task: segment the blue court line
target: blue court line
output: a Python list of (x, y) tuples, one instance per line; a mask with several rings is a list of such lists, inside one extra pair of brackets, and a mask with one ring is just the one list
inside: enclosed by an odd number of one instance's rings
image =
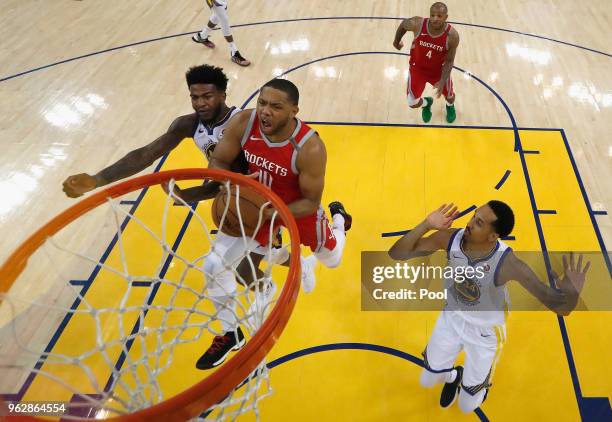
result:
[[(563, 316), (557, 315), (557, 319), (564, 348), (574, 391), (581, 417), (585, 421), (602, 419), (592, 419), (592, 415), (608, 415), (612, 420), (612, 410), (610, 406), (609, 400), (597, 397), (587, 397), (583, 396), (570, 342), (569, 337)], [(554, 288), (554, 281), (552, 280), (551, 273), (552, 268), (543, 230), (539, 215), (538, 208), (536, 203), (534, 190), (531, 182), (525, 155), (520, 144), (520, 137), (516, 139), (518, 143), (517, 148), (520, 158), (530, 202), (545, 264), (549, 282), (549, 286)], [(569, 154), (569, 146), (566, 141), (566, 145)], [(591, 215), (591, 219), (595, 218)], [(598, 230), (594, 224), (596, 231)], [(575, 171), (577, 175), (576, 167)]]
[[(453, 25), (457, 25), (488, 29), (536, 38), (561, 44), (581, 49), (612, 58), (612, 54), (607, 53), (597, 50), (571, 43), (539, 35), (497, 27), (477, 24), (466, 23), (455, 21), (449, 21), (447, 22)], [(402, 20), (406, 18), (402, 17), (391, 17), (377, 16), (373, 17), (353, 16), (347, 16), (345, 17), (323, 17), (301, 18), (279, 20), (265, 21), (255, 23), (234, 25), (233, 28), (266, 24), (283, 23), (291, 22), (325, 20)]]
[(133, 205), (137, 203), (137, 201), (135, 200), (124, 200), (119, 202), (121, 203), (119, 204), (124, 205)]
[[(281, 365), (302, 357), (318, 353), (340, 350), (361, 350), (381, 353), (397, 357), (408, 361), (420, 367), (424, 367), (423, 360), (403, 351), (385, 346), (367, 343), (349, 343), (334, 343), (315, 346), (299, 350), (280, 357), (272, 361), (266, 365), (269, 370)], [(481, 421), (488, 422), (489, 420), (480, 407), (474, 410), (474, 411)], [(199, 416), (205, 419), (212, 411), (207, 411)], [(247, 380), (239, 385), (236, 389), (240, 388), (245, 384)]]
[(460, 212), (455, 219), (455, 220), (460, 218), (468, 214), (473, 211), (477, 208), (476, 205), (473, 205), (463, 211)]
[(535, 211), (541, 215), (556, 215), (557, 213), (557, 211), (555, 210), (549, 210), (539, 209)]
[[(503, 99), (494, 89), (481, 79), (469, 72), (457, 66), (453, 66), (453, 68), (468, 75), (477, 81), (493, 94), (503, 106), (507, 113), (512, 125), (512, 129), (514, 133), (515, 141), (514, 151), (518, 151), (522, 149), (520, 141), (518, 126), (513, 115), (505, 101)], [(334, 55), (322, 57), (293, 67), (285, 71), (276, 77), (281, 77), (306, 66), (323, 61), (342, 57), (364, 55), (396, 55), (409, 57), (409, 54), (395, 51), (396, 52), (376, 51), (364, 51), (360, 52), (342, 53)], [(260, 90), (258, 89), (253, 92), (241, 106), (244, 109), (257, 94)]]
[(412, 230), (401, 230), (403, 231), (389, 232), (385, 232), (381, 234), (381, 237), (386, 238), (384, 237), (389, 237), (402, 236), (410, 232)]
[[(540, 151), (536, 150), (524, 150), (523, 153), (526, 154), (540, 154)], [(518, 129), (521, 130), (523, 129)]]
[[(193, 216), (193, 212), (189, 212), (172, 246), (172, 251), (176, 253), (188, 226)], [(137, 337), (135, 336), (127, 341), (115, 365), (115, 371), (119, 371), (123, 365), (132, 346)], [(149, 310), (148, 306), (141, 312), (131, 331), (130, 336), (132, 336), (140, 330), (140, 324), (145, 318)], [(158, 291), (161, 286), (160, 282), (148, 283), (153, 286), (146, 300), (146, 305), (151, 305)], [(158, 277), (163, 278), (167, 272), (174, 257), (174, 254), (169, 254), (160, 271)], [(105, 386), (104, 391), (105, 393), (111, 391), (115, 384), (116, 380), (114, 370), (109, 377)]]
[[(6, 81), (12, 79), (55, 66), (86, 58), (96, 55), (107, 53), (121, 49), (164, 40), (172, 38), (190, 35), (198, 31), (192, 31), (159, 37), (127, 44), (98, 51), (66, 59), (20, 72), (16, 74), (11, 75), (0, 78), (0, 82)], [(347, 16), (343, 17), (322, 17), (300, 18), (265, 21), (234, 25), (231, 28), (237, 28), (262, 25), (280, 23), (287, 23), (305, 21), (332, 20), (401, 20), (405, 18), (401, 17), (385, 17), (381, 16), (377, 17), (355, 16)], [(543, 36), (502, 28), (490, 26), (450, 21), (448, 22), (454, 25), (459, 25), (500, 31), (545, 40), (581, 49), (612, 58), (612, 54), (571, 43)]]
[(173, 206), (179, 207), (183, 207), (187, 206), (193, 210), (196, 208), (198, 203), (196, 202), (191, 202), (186, 204), (188, 205), (183, 205), (185, 204), (178, 202), (180, 203), (173, 203)]
[[(424, 127), (431, 128), (439, 128), (446, 129), (444, 128), (460, 129), (495, 130), (509, 131), (514, 129), (513, 127), (493, 126), (478, 126), (456, 125), (421, 124), (391, 123), (375, 122), (371, 123), (363, 122), (347, 122), (325, 121), (306, 121), (304, 122), (310, 125), (323, 125), (346, 126), (361, 126), (384, 127), (416, 127), (420, 128)], [(562, 129), (540, 128), (529, 128), (519, 127), (518, 130), (525, 131), (559, 131)]]
[(506, 170), (505, 173), (495, 187), (496, 190), (499, 190), (503, 185), (504, 184), (511, 173), (511, 171), (510, 170)]
[(150, 287), (152, 283), (151, 281), (135, 281), (131, 283), (132, 286), (137, 287)]
[(592, 214), (595, 215), (608, 215), (607, 211), (592, 211)]
[(576, 178), (584, 201), (588, 211), (594, 230), (610, 275), (612, 278), (612, 263), (602, 236), (593, 210), (581, 177), (572, 152), (564, 130), (561, 130), (560, 132)]
[[(274, 360), (267, 364), (268, 369), (272, 369), (283, 364), (302, 357), (317, 353), (339, 350), (361, 350), (381, 353), (397, 357), (408, 361), (423, 368), (423, 360), (410, 354), (397, 349), (384, 346), (366, 343), (348, 343), (339, 343), (325, 344), (307, 348), (285, 355)], [(482, 409), (478, 408), (474, 411), (482, 421), (489, 421)]]
[[(554, 287), (553, 281), (550, 276), (551, 272), (551, 265), (540, 219), (537, 212), (538, 208), (536, 204), (535, 196), (531, 182), (524, 152), (523, 151), (518, 126), (514, 117), (509, 107), (500, 95), (482, 80), (474, 75), (469, 75), (484, 86), (498, 99), (505, 109), (511, 121), (515, 138), (515, 145), (514, 149), (519, 155), (536, 227), (547, 271), (549, 275), (549, 286)], [(562, 316), (557, 316), (562, 340), (565, 350), (573, 386), (579, 410), (582, 416), (594, 411), (594, 406), (600, 406), (602, 401), (597, 398), (589, 398), (582, 396), (580, 385), (566, 327)], [(599, 238), (602, 238), (593, 216), (592, 210), (580, 181), (583, 196), (589, 209), (589, 213), (593, 222), (593, 225)], [(561, 132), (577, 176), (578, 175), (573, 158), (563, 131)], [(605, 251), (605, 247), (601, 241), (602, 250), (606, 259), (610, 270), (609, 257)], [(303, 67), (305, 65), (299, 65), (283, 73), (284, 75), (296, 69)], [(245, 103), (245, 105), (257, 94), (257, 90)], [(463, 69), (455, 66), (454, 68), (465, 73)], [(340, 57), (345, 56), (348, 54), (342, 54), (331, 57)], [(324, 59), (319, 59), (308, 63), (310, 64)], [(380, 54), (379, 51), (373, 54)], [(365, 54), (363, 52), (355, 54)], [(612, 409), (610, 413), (612, 417)]]
[[(468, 75), (477, 81), (493, 94), (503, 106), (507, 113), (512, 125), (512, 129), (514, 133), (515, 141), (514, 151), (517, 151), (522, 148), (520, 143), (519, 130), (514, 117), (505, 101), (503, 99), (494, 89), (481, 79), (469, 72), (457, 66), (453, 66), (453, 68)], [(396, 55), (409, 57), (409, 54), (400, 52), (374, 51), (364, 51), (360, 52), (342, 53), (323, 57), (292, 67), (276, 77), (281, 77), (308, 65), (323, 61), (342, 57), (364, 55)], [(258, 89), (253, 92), (241, 106), (241, 108), (245, 108), (258, 93), (260, 89)]]
[[(59, 325), (48, 344), (41, 355), (34, 368), (36, 370), (40, 369), (46, 360), (46, 354), (50, 353), (56, 344), (74, 314), (74, 312), (81, 303), (81, 298), (77, 297)], [(82, 285), (81, 297), (84, 297), (91, 286), (93, 281), (101, 270), (103, 264), (107, 259), (118, 240), (118, 236), (116, 233), (101, 257), (98, 265), (94, 269), (87, 280), (75, 280), (69, 281), (75, 285)], [(23, 396), (24, 396), (37, 374), (36, 372), (31, 372), (25, 380), (23, 385), (15, 396), (19, 402)], [(129, 213), (133, 215), (149, 188), (144, 188), (138, 196), (135, 203), (130, 210)], [(119, 228), (122, 233), (131, 219), (129, 216), (126, 216)], [(153, 172), (157, 172), (167, 159), (168, 155), (164, 155)]]
[[(382, 232), (381, 237), (385, 238), (386, 237), (393, 237), (402, 236), (407, 233), (411, 231), (409, 230), (402, 230), (404, 231), (391, 232), (383, 233)], [(503, 238), (500, 240), (507, 241), (515, 241), (516, 237), (512, 235), (508, 235), (510, 236), (501, 237)]]
[[(382, 238), (401, 236), (411, 231), (412, 230), (401, 230), (403, 231), (387, 232), (383, 232), (381, 235)], [(455, 220), (460, 218), (468, 214), (477, 208), (475, 205), (473, 205), (463, 211), (460, 212), (455, 219)]]

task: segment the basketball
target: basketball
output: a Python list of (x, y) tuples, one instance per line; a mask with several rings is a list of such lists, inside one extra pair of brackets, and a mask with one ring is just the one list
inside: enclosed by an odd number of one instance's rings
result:
[[(227, 191), (221, 191), (215, 198), (212, 205), (212, 216), (214, 224), (223, 232), (228, 235), (236, 237), (241, 237), (243, 233), (241, 229), (239, 216), (236, 204), (236, 185), (231, 185), (229, 196)], [(251, 189), (241, 186), (239, 190), (239, 203), (240, 215), (244, 229), (245, 235), (252, 236), (256, 228), (258, 223), (261, 206), (269, 200)], [(222, 228), (219, 226), (227, 205), (227, 210)], [(227, 204), (228, 198), (230, 202), (228, 207)]]

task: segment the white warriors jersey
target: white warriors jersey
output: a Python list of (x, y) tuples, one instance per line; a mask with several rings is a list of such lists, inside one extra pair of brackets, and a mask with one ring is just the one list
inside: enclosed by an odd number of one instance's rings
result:
[(448, 266), (455, 268), (462, 267), (464, 273), (466, 268), (471, 267), (470, 278), (464, 277), (457, 277), (460, 271), (454, 271), (455, 279), (449, 277), (445, 279), (445, 286), (447, 293), (447, 300), (444, 311), (450, 311), (457, 314), (471, 324), (483, 327), (488, 327), (504, 325), (505, 321), (505, 313), (509, 304), (508, 292), (505, 286), (496, 286), (495, 281), (505, 257), (512, 249), (502, 241), (498, 240), (492, 252), (482, 258), (471, 260), (464, 252), (462, 247), (464, 228), (454, 232), (447, 247)]
[(198, 124), (194, 131), (193, 138), (198, 148), (205, 154), (208, 160), (214, 148), (222, 136), (231, 117), (243, 110), (235, 107), (231, 107), (225, 116), (217, 123), (210, 127), (202, 122), (198, 118)]

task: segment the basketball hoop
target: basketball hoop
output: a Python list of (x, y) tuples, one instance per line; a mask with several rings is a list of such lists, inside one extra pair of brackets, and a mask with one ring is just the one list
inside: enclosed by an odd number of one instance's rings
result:
[[(279, 197), (266, 187), (242, 175), (221, 170), (197, 169), (181, 169), (150, 174), (121, 182), (89, 196), (55, 217), (21, 244), (0, 268), (0, 327), (15, 337), (10, 347), (0, 347), (0, 378), (16, 378), (15, 390), (23, 385), (24, 377), (31, 383), (33, 377), (42, 378), (54, 389), (65, 388), (95, 413), (84, 419), (105, 417), (119, 421), (186, 421), (209, 411), (211, 420), (233, 419), (252, 409), (259, 417), (258, 402), (271, 392), (260, 393), (261, 381), (267, 381), (265, 358), (286, 325), (294, 307), (299, 289), (300, 263), (300, 246), (297, 226), (288, 208)], [(202, 275), (201, 265), (215, 249), (215, 238), (210, 235), (210, 217), (191, 206), (174, 208), (175, 194), (166, 194), (161, 228), (148, 227), (142, 218), (129, 211), (116, 198), (166, 182), (210, 180), (220, 182), (229, 193), (231, 186), (245, 187), (267, 198), (289, 233), (290, 242), (283, 242), (291, 252), (285, 281), (273, 307), (262, 311), (258, 324), (250, 325), (245, 321), (252, 316), (246, 309), (256, 299), (251, 289), (245, 288), (240, 293), (237, 315), (238, 323), (246, 325), (249, 338), (245, 346), (213, 372), (196, 372), (206, 378), (178, 390), (167, 397), (159, 377), (173, 368), (173, 357), (181, 348), (196, 343), (201, 350), (209, 344), (203, 333), (216, 333), (217, 315), (201, 308), (208, 309), (206, 289), (188, 284)], [(59, 289), (75, 296), (79, 305), (75, 307), (44, 302), (44, 297), (31, 299), (32, 291), (20, 297), (19, 287), (33, 281), (23, 280), (40, 261), (37, 256), (47, 254), (55, 266), (55, 253), (70, 256), (73, 261), (89, 263), (95, 267), (93, 274), (109, 273), (108, 297), (114, 285), (125, 286), (127, 292), (116, 308), (104, 305), (99, 308), (92, 306), (94, 299), (75, 289), (75, 279), (65, 280)], [(96, 334), (92, 351), (71, 356), (33, 346), (37, 341), (20, 338), (28, 334), (20, 325), (28, 316), (61, 311), (68, 317), (95, 319)], [(118, 261), (116, 268), (101, 258), (92, 259), (86, 252), (70, 250), (70, 243), (82, 241), (71, 234), (61, 235), (68, 226), (97, 209), (100, 215), (104, 204), (108, 205), (111, 223), (103, 226), (115, 237)], [(163, 260), (181, 267), (180, 278), (172, 279), (158, 271), (143, 277), (137, 270), (132, 274), (127, 255), (130, 242), (126, 227), (128, 221), (154, 243), (157, 239)], [(206, 237), (210, 242), (210, 252), (198, 251), (197, 258), (189, 258), (172, 249), (166, 239), (180, 213), (187, 214), (201, 232), (196, 245), (203, 244)], [(56, 379), (62, 371), (50, 372), (45, 365), (74, 365), (92, 378), (116, 350), (127, 355), (122, 366), (111, 361), (109, 365), (113, 387), (125, 392), (116, 394), (104, 389), (104, 379), (90, 379), (85, 386), (76, 385), (69, 379)], [(146, 284), (168, 290), (171, 305), (183, 297), (193, 297), (195, 303), (173, 307), (165, 304), (143, 303), (137, 308), (131, 295)], [(117, 338), (110, 337), (99, 340), (107, 334), (103, 330), (108, 327), (99, 321), (114, 321), (118, 319)], [(148, 326), (146, 320), (148, 311), (164, 315), (159, 325)], [(59, 265), (44, 271), (59, 280), (68, 271)], [(124, 320), (135, 317), (135, 332), (124, 334)], [(270, 263), (265, 275), (284, 273), (284, 269), (273, 268)], [(130, 356), (132, 344), (142, 349), (142, 356)], [(0, 402), (0, 408), (18, 396), (8, 394)], [(34, 397), (28, 392), (27, 401), (49, 401), (48, 397)], [(89, 369), (85, 368), (97, 352), (102, 356)], [(18, 420), (43, 420), (28, 416), (20, 416)], [(64, 415), (65, 419), (83, 420), (78, 416)], [(154, 342), (155, 348), (147, 350), (147, 342)], [(42, 319), (27, 322), (36, 326)], [(148, 195), (158, 195), (160, 191), (150, 191)], [(124, 224), (119, 224), (120, 216), (125, 216)], [(186, 332), (198, 334), (187, 338)], [(135, 393), (126, 391), (133, 385)], [(0, 393), (14, 393), (0, 389)], [(45, 284), (37, 284), (43, 290)]]

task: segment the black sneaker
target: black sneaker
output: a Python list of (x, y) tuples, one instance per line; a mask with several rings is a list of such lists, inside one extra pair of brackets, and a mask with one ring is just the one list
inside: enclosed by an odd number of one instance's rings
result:
[(213, 49), (215, 48), (215, 44), (211, 41), (210, 41), (208, 37), (204, 38), (202, 38), (200, 33), (198, 32), (192, 36), (192, 41), (196, 42), (197, 43), (203, 44), (207, 47)]
[(242, 56), (241, 55), (239, 51), (236, 51), (231, 57), (232, 62), (244, 67), (248, 66), (252, 63), (250, 61), (246, 59)]
[(196, 364), (196, 369), (204, 370), (213, 368), (223, 363), (230, 352), (240, 350), (246, 342), (244, 335), (240, 327), (239, 326), (236, 332), (232, 331), (227, 332), (222, 336), (215, 336), (211, 345), (208, 349), (198, 360)]
[(453, 382), (449, 383), (445, 383), (441, 393), (440, 400), (440, 405), (442, 408), (446, 408), (452, 405), (457, 397), (458, 393), (459, 386), (461, 382), (463, 370), (463, 366), (459, 366), (454, 368), (457, 372), (456, 378)]
[(329, 204), (330, 214), (331, 212), (332, 218), (336, 214), (342, 215), (345, 221), (344, 226), (345, 232), (351, 228), (352, 222), (352, 216), (347, 213), (342, 203), (338, 201), (335, 201)]

